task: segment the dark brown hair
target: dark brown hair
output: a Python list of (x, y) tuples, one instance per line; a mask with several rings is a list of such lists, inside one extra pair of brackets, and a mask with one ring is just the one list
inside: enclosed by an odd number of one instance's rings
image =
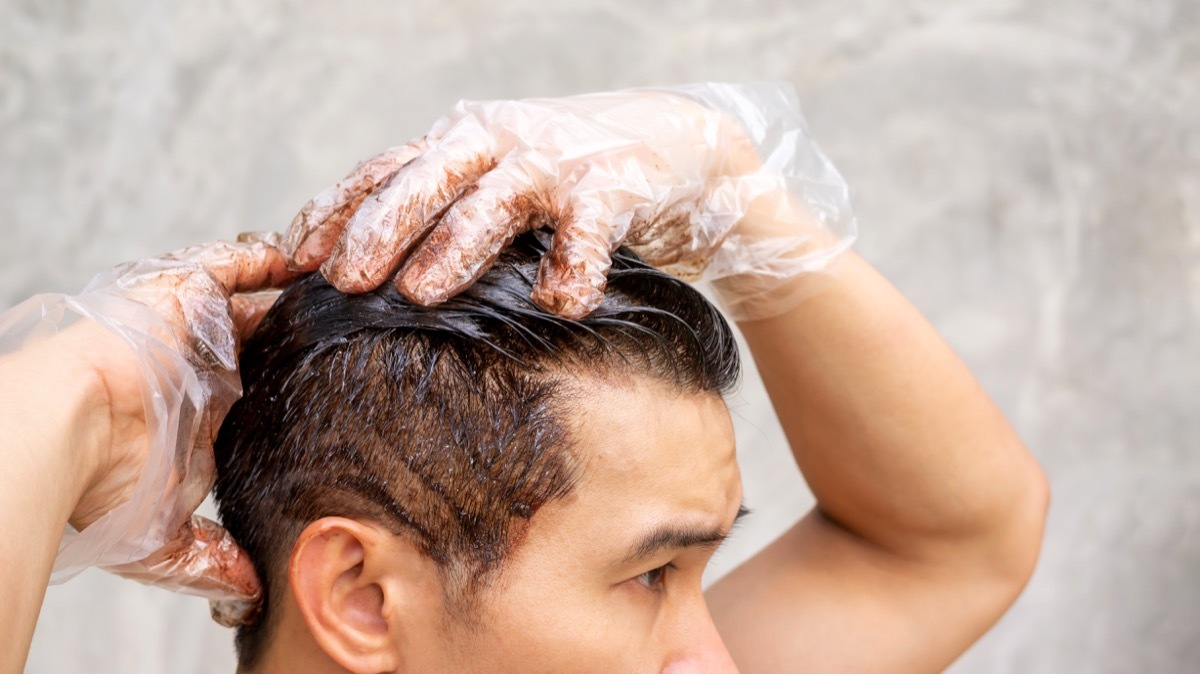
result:
[(448, 606), (474, 594), (518, 541), (525, 524), (544, 504), (569, 493), (579, 477), (565, 416), (572, 411), (567, 379), (591, 376), (646, 377), (690, 393), (725, 394), (738, 377), (738, 351), (727, 322), (706, 299), (686, 283), (653, 269), (625, 249), (616, 252), (603, 304), (583, 320), (566, 320), (544, 312), (529, 300), (538, 261), (546, 250), (547, 235), (539, 232), (520, 236), (481, 280), (441, 306), (429, 308), (408, 303), (389, 282), (373, 293), (344, 296), (315, 273), (297, 281), (284, 292), (243, 350), (241, 364), (245, 393), (225, 419), (215, 445), (218, 473), (215, 492), (223, 523), (253, 559), (264, 586), (264, 603), (255, 621), (238, 629), (237, 644), (241, 665), (251, 667), (259, 660), (274, 618), (270, 598), (287, 591), (285, 569), (293, 543), (306, 525), (328, 515), (376, 521), (411, 539), (436, 563), (454, 596), (447, 596)]

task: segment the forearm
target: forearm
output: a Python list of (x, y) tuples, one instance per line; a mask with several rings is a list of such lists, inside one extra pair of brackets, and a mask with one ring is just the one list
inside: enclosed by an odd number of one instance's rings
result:
[(904, 297), (868, 264), (851, 252), (838, 261), (831, 275), (795, 278), (792, 283), (817, 284), (803, 293), (809, 298), (782, 316), (741, 325), (799, 465), (826, 517), (881, 548), (914, 559), (935, 559), (973, 547), (986, 556), (995, 546), (1005, 546), (1007, 556), (1015, 542), (1028, 540), (1035, 556), (1045, 498), (1045, 483), (1038, 466), (967, 368)]
[(70, 357), (42, 345), (0, 357), (0, 430), (3, 434), (3, 468), (0, 472), (0, 552), (0, 593), (4, 610), (0, 612), (0, 673), (21, 672), (62, 534), (89, 474), (82, 449), (95, 425), (89, 423), (88, 376), (69, 366)]

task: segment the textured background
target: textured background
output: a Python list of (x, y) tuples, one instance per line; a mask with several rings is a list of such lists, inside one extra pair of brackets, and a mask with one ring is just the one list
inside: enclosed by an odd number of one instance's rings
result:
[[(960, 352), (1011, 418), (1051, 475), (1055, 494), (1042, 565), (1013, 612), (950, 671), (958, 673), (1195, 672), (1200, 665), (1200, 363), (1200, 6), (1195, 0), (849, 0), (729, 2), (446, 2), (211, 2), (0, 0), (0, 278), (0, 308), (40, 291), (76, 291), (95, 272), (119, 262), (246, 230), (282, 228), (305, 199), (370, 153), (420, 133), (456, 99), (549, 95), (695, 80), (787, 79), (797, 86), (813, 131), (855, 189), (863, 253), (913, 299)], [(29, 662), (28, 672), (229, 672), (234, 668), (229, 634), (208, 621), (205, 602), (171, 595), (91, 572), (49, 591)], [(754, 375), (734, 402), (749, 500), (758, 513), (718, 562), (727, 568), (778, 533), (810, 502)]]

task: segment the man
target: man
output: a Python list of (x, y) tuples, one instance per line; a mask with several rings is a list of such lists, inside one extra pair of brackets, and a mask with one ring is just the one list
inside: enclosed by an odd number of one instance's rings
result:
[[(700, 570), (740, 512), (740, 486), (720, 383), (690, 388), (622, 362), (624, 370), (560, 367), (547, 432), (567, 434), (557, 451), (520, 465), (550, 491), (496, 498), (422, 518), (404, 509), (494, 493), (485, 479), (473, 490), (446, 473), (422, 485), (460, 485), (432, 499), (392, 492), (421, 469), (374, 482), (346, 469), (363, 458), (344, 447), (338, 464), (309, 466), (312, 475), (345, 473), (357, 496), (311, 512), (312, 495), (276, 504), (293, 529), (272, 551), (253, 530), (264, 517), (240, 519), (254, 470), (237, 479), (238, 447), (269, 445), (251, 414), (235, 412), (219, 443), (223, 516), (253, 555), (267, 595), (260, 652), (242, 662), (248, 671), (733, 671), (940, 671), (994, 623), (1024, 587), (1036, 560), (1048, 496), (1042, 472), (963, 365), (897, 291), (855, 254), (831, 255), (830, 232), (799, 208), (791, 182), (763, 182), (754, 147), (704, 91), (463, 105), (422, 140), (381, 156), (302, 210), (282, 252), (263, 242), (202, 248), (182, 258), (121, 271), (113, 285), (166, 317), (190, 363), (207, 373), (234, 368), (237, 332), (251, 330), (263, 308), (239, 292), (288, 283), (293, 269), (317, 269), (346, 294), (368, 293), (393, 277), (410, 304), (443, 303), (486, 273), (499, 254), (522, 231), (549, 225), (556, 231), (537, 273), (518, 274), (539, 306), (574, 319), (603, 312), (610, 251), (623, 241), (639, 247), (649, 262), (677, 271), (719, 267), (722, 293), (746, 338), (818, 506), (782, 537), (701, 595)], [(140, 405), (137, 370), (105, 331), (85, 324), (0, 359), (0, 426), (10, 431), (13, 470), (0, 477), (0, 514), (10, 536), (1, 552), (15, 610), (4, 625), (19, 667), (64, 522), (82, 528), (129, 498), (146, 455), (147, 412)], [(354, 410), (340, 422), (348, 429), (373, 413), (356, 362), (336, 355), (320, 366), (327, 390), (310, 401)], [(458, 407), (445, 403), (440, 421), (421, 405), (412, 421), (453, 434)], [(291, 406), (280, 423), (285, 431), (322, 419), (322, 409)], [(438, 545), (438, 535), (460, 530), (482, 535), (486, 545)], [(249, 382), (246, 410), (283, 404)], [(199, 408), (214, 418), (224, 416), (216, 394), (203, 393)], [(272, 317), (284, 326), (301, 319), (284, 301)], [(341, 400), (328, 391), (342, 382), (360, 394)], [(288, 294), (301, 304), (316, 276)], [(385, 427), (406, 422), (379, 416), (363, 428)], [(323, 422), (289, 440), (300, 442), (331, 424)], [(487, 528), (491, 505), (510, 508)], [(501, 415), (480, 428), (505, 429)], [(264, 334), (287, 340), (268, 322)], [(269, 356), (270, 344), (249, 351)]]
[(738, 370), (737, 345), (721, 314), (690, 286), (622, 254), (616, 257), (603, 302), (583, 320), (565, 320), (543, 312), (528, 297), (543, 243), (527, 233), (474, 285), (441, 307), (427, 309), (404, 300), (390, 283), (369, 294), (343, 295), (314, 274), (288, 288), (242, 353), (246, 395), (230, 410), (217, 443), (217, 494), (224, 524), (254, 560), (265, 585), (263, 608), (238, 634), (239, 663), (245, 671), (474, 671), (656, 671), (671, 662), (710, 666), (729, 663), (698, 592), (700, 573), (739, 512), (741, 490), (730, 423), (721, 395), (734, 384)]

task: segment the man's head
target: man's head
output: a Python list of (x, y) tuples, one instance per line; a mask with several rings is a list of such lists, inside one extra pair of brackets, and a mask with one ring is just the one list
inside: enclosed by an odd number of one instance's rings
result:
[(540, 310), (528, 299), (545, 239), (532, 233), (518, 239), (479, 282), (442, 306), (428, 309), (407, 303), (391, 284), (366, 295), (343, 296), (314, 274), (290, 287), (267, 316), (241, 356), (245, 395), (228, 415), (215, 446), (219, 470), (216, 492), (223, 522), (254, 560), (265, 587), (265, 606), (255, 622), (238, 630), (239, 659), (246, 670), (288, 658), (357, 671), (651, 671), (686, 663), (716, 665), (726, 657), (703, 604), (699, 580), (706, 561), (739, 512), (741, 490), (728, 414), (721, 397), (736, 381), (739, 357), (729, 326), (693, 288), (624, 254), (616, 255), (603, 305), (581, 322), (558, 319)]

